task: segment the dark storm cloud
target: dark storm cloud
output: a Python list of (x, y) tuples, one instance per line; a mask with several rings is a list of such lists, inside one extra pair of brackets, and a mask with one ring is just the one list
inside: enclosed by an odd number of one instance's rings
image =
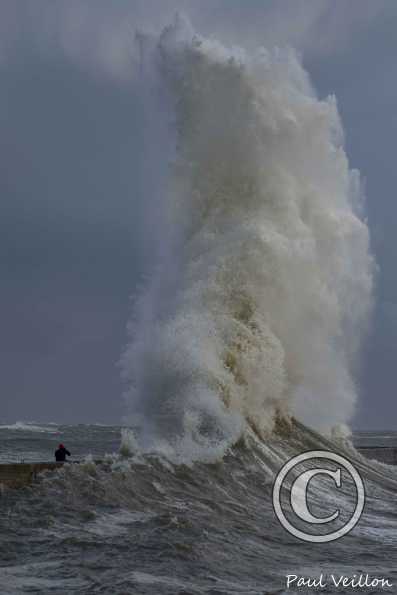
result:
[(149, 170), (142, 153), (144, 127), (132, 80), (137, 64), (133, 35), (137, 26), (156, 31), (179, 9), (186, 11), (198, 31), (218, 37), (225, 42), (249, 46), (290, 44), (298, 48), (321, 97), (335, 92), (345, 128), (347, 149), (352, 165), (360, 169), (366, 179), (368, 206), (374, 248), (380, 266), (377, 308), (364, 362), (360, 390), (362, 398), (356, 423), (361, 426), (395, 426), (394, 377), (397, 330), (396, 320), (397, 280), (393, 262), (396, 172), (394, 162), (397, 121), (395, 114), (397, 87), (393, 74), (397, 42), (393, 26), (397, 12), (394, 2), (355, 0), (338, 5), (330, 0), (276, 1), (250, 0), (134, 1), (38, 0), (34, 2), (3, 1), (0, 5), (0, 264), (2, 275), (0, 344), (2, 367), (0, 379), (1, 409), (0, 420), (29, 419), (71, 421), (119, 421), (121, 413), (121, 386), (116, 363), (126, 336), (124, 331), (129, 309), (129, 297), (152, 261), (151, 244), (142, 232), (145, 210), (141, 175)]

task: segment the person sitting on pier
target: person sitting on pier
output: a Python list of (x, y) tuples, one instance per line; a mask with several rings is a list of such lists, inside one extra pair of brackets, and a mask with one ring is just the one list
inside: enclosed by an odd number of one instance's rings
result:
[(63, 444), (60, 444), (58, 448), (55, 452), (55, 458), (57, 462), (65, 462), (66, 460), (66, 456), (71, 456), (71, 453), (67, 450)]

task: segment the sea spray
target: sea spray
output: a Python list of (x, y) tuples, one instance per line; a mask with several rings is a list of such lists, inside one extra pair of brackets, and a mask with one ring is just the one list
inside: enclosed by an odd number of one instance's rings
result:
[[(248, 423), (262, 436), (271, 431), (276, 418), (292, 414), (308, 424), (326, 429), (348, 422), (357, 396), (352, 371), (371, 308), (373, 260), (370, 254), (368, 229), (362, 218), (362, 196), (358, 172), (350, 170), (343, 146), (343, 133), (334, 97), (319, 101), (296, 54), (290, 49), (261, 49), (253, 56), (240, 49), (228, 49), (196, 35), (180, 16), (151, 45), (150, 58), (140, 73), (142, 89), (148, 77), (161, 90), (162, 114), (161, 160), (155, 151), (146, 201), (165, 214), (163, 228), (157, 224), (156, 235), (162, 249), (161, 265), (136, 301), (134, 315), (129, 327), (131, 340), (122, 358), (123, 374), (129, 386), (126, 396), (130, 421), (141, 427), (138, 438), (144, 448), (166, 447), (196, 457), (221, 450), (237, 440)], [(154, 198), (150, 192), (153, 179), (161, 179), (162, 195), (159, 203), (159, 184)], [(147, 134), (154, 136), (146, 146), (156, 146), (156, 133), (152, 126)], [(164, 184), (164, 164), (168, 164), (168, 181)]]

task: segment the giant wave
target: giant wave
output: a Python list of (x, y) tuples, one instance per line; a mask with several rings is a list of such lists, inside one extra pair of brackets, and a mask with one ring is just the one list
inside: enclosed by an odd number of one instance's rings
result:
[(240, 439), (248, 425), (263, 437), (272, 432), (276, 420), (294, 416), (315, 428), (329, 430), (337, 424), (347, 424), (353, 414), (357, 391), (353, 377), (361, 340), (367, 326), (372, 301), (373, 261), (370, 253), (368, 228), (363, 217), (363, 196), (358, 172), (350, 170), (343, 146), (343, 132), (334, 97), (319, 100), (296, 54), (291, 49), (261, 49), (252, 55), (239, 48), (226, 49), (218, 43), (196, 35), (188, 22), (180, 17), (157, 38), (139, 35), (140, 63), (137, 82), (144, 101), (148, 124), (145, 148), (150, 165), (146, 197), (153, 214), (147, 234), (158, 242), (158, 266), (138, 298), (129, 328), (131, 340), (122, 357), (123, 374), (129, 385), (126, 394), (129, 421), (140, 428), (138, 439), (143, 448), (159, 447), (194, 458), (212, 455)]

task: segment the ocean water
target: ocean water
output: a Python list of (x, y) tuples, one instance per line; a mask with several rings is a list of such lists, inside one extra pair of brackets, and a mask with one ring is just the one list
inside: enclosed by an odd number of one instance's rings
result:
[[(0, 427), (0, 460), (51, 460), (56, 445), (62, 441), (81, 462), (40, 478), (30, 489), (2, 491), (0, 503), (0, 593), (107, 594), (252, 595), (296, 592), (285, 587), (287, 573), (316, 578), (321, 574), (368, 575), (393, 582), (390, 592), (397, 593), (397, 469), (363, 459), (348, 439), (348, 425), (354, 414), (358, 391), (354, 375), (371, 314), (374, 268), (359, 172), (351, 170), (344, 148), (344, 135), (335, 97), (319, 98), (297, 55), (292, 49), (262, 48), (252, 53), (198, 36), (185, 19), (178, 17), (158, 35), (140, 33), (131, 77), (146, 134), (141, 144), (145, 167), (139, 187), (145, 198), (142, 225), (156, 263), (135, 299), (133, 315), (128, 324), (128, 342), (121, 358), (128, 428), (18, 424)], [(281, 526), (272, 507), (272, 486), (277, 473), (290, 456), (314, 449), (345, 453), (363, 477), (367, 502), (361, 519), (352, 532), (335, 542), (317, 544), (300, 541)], [(341, 511), (341, 520), (354, 510), (355, 491), (348, 482), (335, 490), (326, 475), (317, 478), (310, 491), (313, 511)], [(357, 434), (356, 441), (394, 443), (396, 434)], [(322, 593), (349, 593), (353, 588), (326, 585)]]
[[(267, 441), (261, 441), (255, 433), (248, 432), (245, 441), (229, 449), (219, 461), (211, 463), (176, 464), (158, 453), (119, 455), (122, 428), (101, 426), (64, 426), (19, 423), (0, 427), (0, 456), (2, 461), (52, 460), (55, 447), (61, 440), (72, 451), (73, 458), (86, 459), (81, 465), (66, 464), (60, 471), (42, 475), (31, 488), (3, 491), (0, 498), (0, 594), (7, 595), (27, 593), (54, 594), (185, 594), (198, 595), (310, 593), (314, 591), (286, 589), (286, 574), (318, 577), (319, 572), (350, 575), (367, 573), (374, 577), (386, 577), (395, 585), (384, 592), (395, 593), (397, 588), (397, 468), (367, 462), (345, 441), (333, 444), (299, 425), (293, 426), (288, 436), (275, 435)], [(287, 533), (275, 517), (271, 497), (274, 475), (286, 460), (295, 453), (319, 448), (344, 453), (361, 472), (368, 495), (362, 519), (349, 535), (328, 544), (305, 543)], [(347, 506), (353, 495), (339, 490), (332, 497), (327, 490), (317, 489), (321, 505)], [(336, 588), (330, 585), (320, 591), (326, 593), (351, 593), (352, 589)], [(375, 440), (391, 443), (390, 434), (378, 433)], [(103, 464), (94, 465), (89, 455), (102, 458)], [(384, 591), (368, 588), (353, 592), (379, 593)], [(392, 443), (397, 446), (395, 433)]]

